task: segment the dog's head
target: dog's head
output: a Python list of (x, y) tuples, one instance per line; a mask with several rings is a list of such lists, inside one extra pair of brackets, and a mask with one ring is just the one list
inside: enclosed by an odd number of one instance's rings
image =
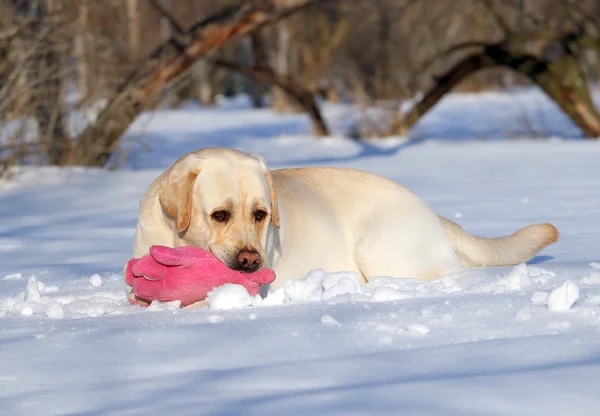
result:
[(266, 247), (269, 230), (280, 227), (277, 199), (271, 175), (264, 162), (260, 157), (229, 149), (204, 149), (180, 158), (165, 174), (160, 191), (160, 202), (164, 212), (180, 237), (188, 245), (209, 249), (219, 259), (231, 269), (253, 272), (265, 266), (267, 261)]

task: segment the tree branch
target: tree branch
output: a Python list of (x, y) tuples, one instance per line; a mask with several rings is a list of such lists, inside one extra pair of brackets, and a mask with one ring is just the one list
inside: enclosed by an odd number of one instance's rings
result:
[(26, 29), (38, 19), (28, 18), (22, 21), (19, 25), (0, 31), (0, 42), (6, 42), (18, 36), (22, 31)]
[[(247, 5), (229, 7), (191, 26), (188, 30), (191, 39), (185, 47), (165, 62), (150, 56), (143, 65), (131, 73), (126, 82), (121, 85), (115, 94), (108, 102), (105, 108), (99, 115), (95, 124), (88, 126), (79, 137), (67, 163), (92, 166), (103, 166), (110, 158), (119, 141), (131, 123), (157, 93), (163, 90), (167, 84), (187, 70), (194, 62), (237, 38), (251, 34), (290, 15), (301, 11), (313, 5), (336, 0), (304, 0), (292, 6), (282, 8), (262, 7)], [(164, 50), (164, 44), (157, 48)], [(173, 43), (171, 39), (165, 43)]]
[(255, 67), (253, 68), (245, 67), (234, 62), (218, 59), (211, 61), (216, 65), (226, 69), (240, 73), (252, 78), (260, 83), (277, 86), (284, 91), (301, 106), (303, 107), (313, 122), (313, 129), (315, 134), (319, 136), (324, 136), (329, 135), (329, 129), (322, 115), (315, 98), (315, 94), (290, 77), (277, 74), (270, 67)]
[(403, 135), (425, 114), (436, 105), (443, 96), (462, 81), (472, 74), (482, 69), (500, 66), (507, 67), (526, 76), (537, 85), (562, 109), (581, 130), (586, 137), (597, 139), (600, 135), (600, 116), (595, 109), (584, 79), (584, 75), (578, 67), (577, 60), (573, 55), (565, 54), (553, 61), (547, 61), (532, 55), (522, 54), (512, 52), (501, 43), (487, 45), (480, 51), (472, 54), (462, 59), (448, 70), (445, 74), (435, 79), (435, 84), (406, 114), (402, 114), (393, 121), (387, 134)]
[(151, 6), (163, 17), (167, 19), (171, 27), (174, 31), (180, 35), (184, 36), (188, 36), (190, 34), (189, 31), (184, 28), (170, 11), (161, 4), (160, 0), (148, 0)]

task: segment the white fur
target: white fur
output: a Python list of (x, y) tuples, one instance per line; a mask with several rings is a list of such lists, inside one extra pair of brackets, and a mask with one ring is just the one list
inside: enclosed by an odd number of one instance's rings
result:
[[(264, 163), (259, 157), (228, 149), (205, 149), (182, 157), (151, 185), (141, 200), (139, 220), (134, 241), (134, 256), (139, 257), (147, 253), (150, 246), (156, 244), (171, 246), (194, 245), (209, 249), (224, 261), (227, 254), (244, 244), (259, 245), (258, 250), (278, 275), (270, 289), (274, 290), (282, 286), (287, 279), (304, 277), (311, 269), (321, 268), (330, 271), (356, 271), (365, 282), (378, 275), (432, 279), (460, 270), (464, 267), (515, 264), (525, 261), (557, 238), (556, 228), (548, 224), (529, 226), (508, 237), (493, 239), (472, 236), (452, 221), (439, 217), (416, 195), (397, 184), (379, 176), (358, 170), (331, 168), (307, 168), (271, 171), (276, 197), (270, 193)], [(177, 180), (176, 171), (187, 172), (196, 168), (201, 172), (194, 183), (191, 222), (184, 232), (178, 233), (174, 226), (176, 219), (169, 216), (159, 200), (160, 192), (168, 181)], [(270, 207), (270, 220), (274, 214), (272, 204), (278, 203), (280, 222), (279, 229), (271, 221), (258, 236), (249, 216), (240, 214), (232, 218), (231, 231), (222, 235), (217, 243), (209, 213), (227, 197), (240, 212), (247, 212), (251, 200)]]

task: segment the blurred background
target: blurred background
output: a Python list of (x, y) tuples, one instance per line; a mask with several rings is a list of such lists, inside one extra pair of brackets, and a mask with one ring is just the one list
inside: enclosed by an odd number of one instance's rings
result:
[(600, 117), (592, 97), (600, 72), (600, 0), (275, 0), (271, 1), (169, 0), (0, 0), (0, 174), (18, 164), (107, 166), (129, 126), (142, 111), (158, 108), (176, 108), (191, 101), (210, 107), (220, 98), (245, 93), (255, 107), (269, 107), (280, 113), (305, 113), (310, 117), (313, 138), (329, 135), (331, 129), (321, 111), (323, 103), (346, 103), (360, 110), (362, 115), (342, 133), (358, 140), (409, 135), (412, 127), (450, 91), (478, 92), (513, 89), (533, 85), (541, 90), (577, 128), (577, 136), (591, 139), (600, 137)]

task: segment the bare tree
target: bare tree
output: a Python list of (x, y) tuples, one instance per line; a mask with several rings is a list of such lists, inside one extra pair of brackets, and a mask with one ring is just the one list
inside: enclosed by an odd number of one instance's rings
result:
[[(581, 65), (581, 53), (587, 49), (600, 47), (600, 39), (590, 35), (585, 13), (575, 14), (567, 30), (554, 29), (551, 33), (544, 29), (550, 23), (540, 21), (537, 17), (520, 10), (511, 10), (520, 16), (533, 22), (531, 33), (523, 33), (512, 28), (505, 15), (507, 9), (499, 10), (498, 5), (491, 0), (483, 0), (503, 35), (501, 40), (496, 42), (482, 41), (471, 41), (454, 45), (435, 58), (447, 60), (453, 55), (463, 53), (462, 57), (449, 69), (442, 76), (436, 77), (433, 85), (411, 109), (408, 113), (399, 115), (389, 129), (389, 134), (404, 134), (449, 91), (472, 74), (486, 68), (503, 67), (522, 74), (539, 87), (566, 113), (588, 138), (600, 138), (600, 116), (591, 98), (587, 76)], [(526, 52), (527, 42), (538, 44), (537, 53)]]
[(264, 94), (271, 92), (275, 105), (306, 112), (311, 118), (315, 137), (329, 134), (329, 127), (321, 112), (320, 99), (347, 100), (362, 108), (378, 107), (383, 117), (373, 120), (371, 135), (405, 134), (452, 89), (475, 91), (509, 85), (536, 84), (568, 115), (587, 137), (600, 137), (600, 118), (589, 93), (589, 84), (599, 81), (600, 23), (597, 0), (455, 0), (451, 2), (416, 0), (232, 0), (181, 2), (161, 0), (0, 0), (0, 126), (3, 130), (0, 158), (3, 167), (13, 163), (105, 165), (119, 145), (125, 131), (141, 111), (152, 109), (158, 104), (174, 105), (182, 99), (196, 99), (206, 105), (214, 104), (216, 95), (248, 92), (256, 105), (260, 105)]
[[(227, 8), (218, 14), (204, 19), (185, 31), (181, 30), (180, 37), (171, 39), (157, 48), (141, 68), (135, 70), (121, 86), (98, 117), (96, 122), (86, 128), (79, 137), (66, 163), (102, 166), (108, 161), (124, 133), (131, 123), (152, 99), (171, 81), (186, 71), (196, 61), (236, 38), (250, 34), (267, 25), (277, 21), (308, 6), (325, 0), (305, 0), (292, 7), (276, 9), (253, 6), (240, 6)], [(163, 58), (169, 47), (176, 51), (165, 63)]]

